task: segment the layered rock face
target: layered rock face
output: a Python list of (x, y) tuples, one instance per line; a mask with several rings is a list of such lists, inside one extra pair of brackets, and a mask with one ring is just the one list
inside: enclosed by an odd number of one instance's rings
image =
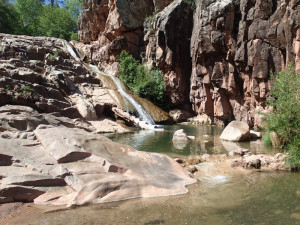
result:
[(190, 45), (190, 39), (192, 32), (193, 23), (192, 22), (192, 16), (193, 12), (191, 6), (184, 1), (180, 0), (175, 0), (174, 2), (167, 6), (164, 10), (152, 17), (145, 19), (144, 28), (145, 54), (142, 61), (150, 66), (154, 66), (162, 70), (165, 75), (165, 80), (167, 84), (166, 89), (166, 95), (169, 96), (171, 102), (174, 106), (189, 110), (189, 92), (191, 68)]
[(194, 26), (191, 47), (191, 51), (193, 66), (190, 99), (197, 114), (206, 114), (217, 120), (228, 120), (233, 119), (246, 121), (251, 125), (255, 125), (256, 112), (265, 110), (265, 101), (272, 85), (269, 74), (271, 70), (276, 73), (285, 68), (289, 62), (293, 62), (299, 72), (299, 42), (300, 8), (299, 1), (282, 1), (260, 0), (252, 1), (248, 0), (238, 1), (229, 0), (223, 1), (215, 0), (213, 1), (196, 1), (196, 11), (194, 15)]
[(136, 57), (139, 57), (140, 49), (143, 44), (143, 23), (146, 17), (152, 14), (155, 10), (158, 11), (160, 10), (170, 3), (170, 0), (133, 1), (123, 0), (90, 0), (85, 1), (83, 13), (80, 15), (79, 22), (79, 39), (86, 44), (82, 50), (88, 58), (94, 61), (99, 62), (102, 64), (111, 63), (115, 61), (118, 54), (123, 50), (127, 50)]
[[(18, 36), (12, 35), (0, 34), (0, 105), (10, 104), (31, 106), (33, 108), (44, 113), (55, 113), (72, 118), (84, 118), (90, 120), (94, 120), (102, 116), (105, 111), (110, 112), (109, 108), (117, 105), (113, 98), (109, 94), (107, 89), (103, 88), (102, 82), (81, 62), (66, 41), (59, 39), (53, 38)], [(97, 97), (102, 95), (102, 98)]]
[[(256, 112), (266, 110), (265, 102), (272, 85), (269, 74), (271, 70), (276, 73), (287, 67), (289, 62), (293, 62), (297, 71), (300, 72), (300, 33), (299, 29), (300, 13), (299, 0), (284, 1), (270, 0), (245, 0), (239, 1), (233, 0), (185, 1), (181, 0), (169, 1), (149, 1), (136, 4), (131, 2), (132, 7), (128, 10), (128, 1), (124, 0), (114, 1), (88, 1), (81, 17), (80, 36), (81, 40), (87, 44), (82, 49), (87, 57), (102, 64), (115, 62), (116, 56), (121, 50), (126, 49), (137, 58), (142, 58), (144, 63), (158, 67), (164, 72), (167, 83), (166, 92), (175, 108), (187, 109), (190, 104), (196, 114), (208, 116), (212, 122), (220, 122), (234, 119), (246, 121), (251, 125), (259, 125), (260, 117)], [(195, 5), (192, 19), (193, 1)]]

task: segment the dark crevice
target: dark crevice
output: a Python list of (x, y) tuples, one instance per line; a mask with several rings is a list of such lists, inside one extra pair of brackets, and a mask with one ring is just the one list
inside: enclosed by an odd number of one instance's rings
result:
[(277, 0), (273, 0), (272, 13), (273, 14), (276, 12), (278, 4)]

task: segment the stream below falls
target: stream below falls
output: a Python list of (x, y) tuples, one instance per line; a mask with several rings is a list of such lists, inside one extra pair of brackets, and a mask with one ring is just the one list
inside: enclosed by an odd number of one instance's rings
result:
[[(112, 225), (161, 225), (198, 225), (236, 225), (267, 225), (274, 224), (291, 225), (300, 224), (300, 173), (270, 172), (260, 172), (250, 171), (233, 174), (226, 174), (226, 169), (219, 174), (214, 172), (214, 164), (208, 164), (199, 167), (207, 173), (195, 184), (188, 186), (189, 194), (155, 198), (141, 198), (103, 204), (84, 206), (76, 208), (58, 210), (52, 207), (30, 205), (19, 214), (9, 220), (9, 224), (34, 224), (53, 225), (62, 224), (75, 225), (84, 224), (91, 225), (95, 224)], [(253, 153), (272, 152), (272, 149), (267, 149), (260, 140), (242, 143), (236, 143), (222, 142), (219, 138), (222, 128), (210, 126), (175, 125), (171, 126), (164, 126), (165, 130), (161, 132), (149, 131), (140, 131), (132, 133), (107, 135), (114, 141), (130, 145), (138, 150), (164, 153), (172, 157), (186, 157), (191, 155), (210, 154), (223, 154), (240, 147), (250, 149)], [(196, 140), (180, 146), (174, 146), (171, 140), (174, 132), (179, 129), (184, 129), (188, 135), (196, 136)]]

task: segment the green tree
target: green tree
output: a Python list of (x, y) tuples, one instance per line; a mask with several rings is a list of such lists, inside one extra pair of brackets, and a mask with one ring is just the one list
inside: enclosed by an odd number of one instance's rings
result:
[(61, 8), (57, 5), (52, 6), (50, 5), (44, 5), (43, 10), (43, 12), (40, 17), (39, 28), (39, 32), (43, 35), (45, 35), (51, 37), (55, 37), (70, 40), (71, 36), (74, 32), (77, 32), (77, 26), (74, 20), (72, 15), (69, 11), (64, 8)]
[(294, 67), (290, 63), (288, 70), (284, 70), (280, 72), (275, 76), (271, 74), (271, 76), (274, 80), (273, 87), (271, 91), (271, 96), (268, 98), (267, 103), (268, 105), (273, 106), (274, 109), (266, 116), (267, 128), (268, 134), (272, 131), (276, 132), (279, 137), (282, 144), (281, 148), (287, 152), (288, 156), (288, 161), (291, 167), (300, 167), (300, 74), (295, 73)]
[(65, 3), (65, 5), (66, 9), (72, 13), (74, 20), (77, 23), (79, 15), (82, 11), (83, 5), (83, 0), (66, 0)]
[(14, 5), (15, 9), (19, 16), (20, 26), (16, 33), (30, 35), (35, 36), (40, 34), (39, 31), (39, 21), (43, 6), (42, 3), (38, 0), (16, 0), (16, 2)]
[(13, 6), (7, 1), (9, 0), (0, 0), (0, 32), (5, 33), (15, 33), (18, 28), (18, 16)]

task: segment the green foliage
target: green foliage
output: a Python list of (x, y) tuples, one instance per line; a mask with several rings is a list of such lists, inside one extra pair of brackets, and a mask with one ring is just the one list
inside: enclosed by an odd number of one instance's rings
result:
[(23, 89), (23, 92), (31, 92), (29, 93), (35, 92), (35, 90), (29, 86), (25, 86), (21, 89)]
[(79, 41), (78, 33), (76, 32), (72, 32), (70, 37), (70, 41), (71, 40)]
[(270, 136), (270, 131), (267, 131), (263, 137), (263, 141), (265, 145), (271, 146), (272, 144)]
[(54, 54), (50, 54), (47, 59), (50, 61), (55, 61), (59, 55), (62, 51), (63, 50), (58, 49), (56, 50), (55, 50)]
[(60, 38), (68, 40), (70, 40), (72, 33), (76, 31), (76, 24), (71, 13), (72, 12), (70, 12), (63, 8), (58, 7), (57, 5), (51, 6), (44, 5), (43, 10), (43, 12), (39, 19), (40, 19), (39, 29), (40, 33), (45, 35), (47, 36)]
[(119, 74), (121, 79), (141, 97), (145, 98), (151, 101), (155, 104), (163, 108), (164, 108), (165, 104), (164, 103), (165, 99), (164, 95), (165, 85), (166, 85), (163, 79), (163, 73), (159, 69), (151, 68), (150, 69), (141, 64), (131, 55), (127, 51), (122, 51), (118, 57), (118, 61), (120, 65), (119, 68)]
[(11, 4), (9, 4), (8, 0), (0, 0), (0, 32), (7, 33), (15, 33), (18, 27), (18, 17), (17, 13), (14, 8)]
[(195, 0), (183, 0), (183, 2), (187, 4), (191, 10), (195, 10), (196, 7)]
[(83, 6), (83, 0), (66, 0), (65, 3), (66, 9), (70, 12), (71, 12), (72, 15), (75, 22), (77, 23), (78, 18), (80, 13), (81, 13)]
[(291, 167), (299, 167), (300, 163), (299, 158), (300, 160), (300, 74), (296, 74), (292, 65), (290, 64), (287, 71), (284, 70), (280, 72), (275, 76), (272, 73), (270, 77), (274, 79), (274, 83), (273, 87), (271, 91), (271, 96), (267, 100), (267, 104), (275, 108), (266, 116), (267, 127), (267, 131), (269, 132), (273, 131), (277, 133), (279, 137), (282, 144), (281, 148), (287, 152), (288, 156), (288, 161)]
[(6, 85), (6, 90), (12, 90), (11, 86), (10, 85)]
[(38, 0), (19, 0), (11, 1), (12, 3), (8, 0), (0, 0), (0, 32), (16, 34), (23, 34), (33, 36), (47, 36), (61, 38), (68, 40), (78, 40), (77, 30), (78, 16), (82, 10), (83, 0), (66, 0), (64, 8), (62, 3), (58, 4), (53, 1), (48, 5), (44, 3), (46, 1)]
[(41, 2), (38, 0), (16, 0), (14, 7), (17, 13), (18, 13), (19, 25), (18, 29), (17, 29), (16, 33), (22, 34), (31, 35), (35, 36), (40, 34), (39, 31), (39, 19), (42, 12), (43, 7)]

